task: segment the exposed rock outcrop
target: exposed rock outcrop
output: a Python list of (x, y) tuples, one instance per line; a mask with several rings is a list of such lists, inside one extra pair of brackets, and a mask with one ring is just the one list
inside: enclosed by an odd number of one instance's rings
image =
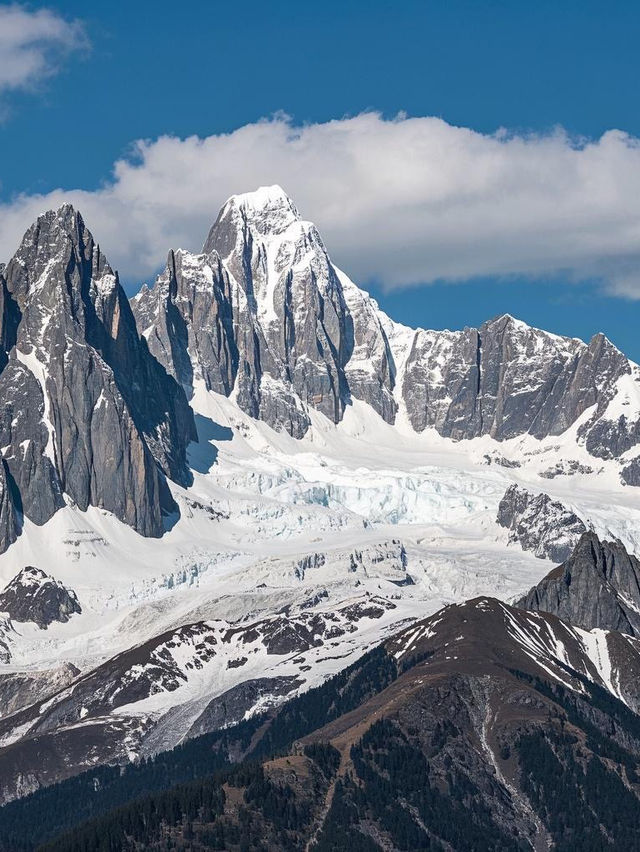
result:
[(200, 256), (181, 251), (170, 253), (167, 267), (151, 290), (145, 289), (131, 302), (139, 327), (157, 358), (189, 391), (195, 378), (201, 378), (207, 388), (229, 395), (232, 391), (243, 411), (299, 438), (310, 426), (308, 408), (315, 408), (338, 423), (351, 396), (365, 400), (388, 421), (394, 420), (396, 407), (392, 393), (395, 368), (376, 305), (333, 266), (315, 226), (302, 220), (289, 197), (278, 187), (271, 187), (231, 198), (222, 209), (209, 234)]
[[(69, 204), (42, 216), (26, 233), (19, 249), (0, 275), (0, 339), (3, 344), (0, 385), (3, 408), (0, 414), (0, 441), (8, 471), (15, 482), (25, 516), (40, 525), (64, 504), (65, 495), (83, 510), (92, 504), (108, 510), (146, 536), (163, 534), (162, 511), (173, 506), (164, 476), (186, 484), (190, 475), (186, 465), (186, 444), (196, 437), (193, 417), (182, 389), (154, 358), (138, 335), (131, 309), (117, 278), (78, 213)], [(6, 548), (11, 538), (5, 534), (0, 541), (0, 549)]]
[(303, 682), (294, 675), (277, 677), (249, 679), (233, 687), (222, 695), (213, 699), (200, 714), (187, 733), (188, 739), (238, 723), (260, 702), (261, 709), (265, 711), (279, 703), (290, 693), (298, 688)]
[(0, 612), (7, 613), (13, 622), (35, 622), (41, 629), (45, 629), (53, 622), (66, 623), (73, 614), (82, 612), (75, 592), (40, 569), (28, 565), (15, 576), (0, 594)]
[(19, 512), (15, 504), (11, 486), (10, 476), (4, 460), (0, 458), (0, 550), (5, 549), (16, 539), (20, 531), (20, 521)]
[(640, 486), (640, 455), (629, 462), (629, 463), (624, 466), (621, 472), (621, 479), (625, 484), (635, 486)]
[(595, 336), (588, 345), (576, 339), (559, 337), (531, 327), (507, 314), (485, 323), (478, 329), (467, 328), (459, 332), (415, 331), (402, 382), (402, 392), (411, 424), (418, 432), (432, 426), (442, 435), (458, 440), (487, 434), (502, 441), (528, 432), (538, 438), (564, 433), (587, 409), (595, 405), (596, 411), (581, 431), (591, 454), (604, 458), (616, 456), (636, 440), (612, 420), (606, 419), (606, 409), (615, 392), (616, 381), (623, 375), (632, 375), (632, 364), (602, 335)]
[(595, 533), (589, 532), (582, 536), (571, 556), (547, 575), (540, 583), (528, 592), (516, 605), (524, 609), (549, 612), (571, 623), (588, 630), (595, 628), (618, 631), (640, 638), (640, 561), (628, 553), (620, 542), (600, 541)]
[(545, 493), (535, 494), (513, 483), (506, 491), (499, 505), (497, 519), (499, 525), (508, 529), (510, 542), (519, 544), (524, 550), (531, 551), (540, 558), (547, 558), (560, 563), (569, 556), (581, 535), (587, 531), (585, 523), (575, 514), (558, 501), (554, 501)]
[(581, 420), (576, 439), (594, 456), (604, 459), (617, 458), (640, 441), (640, 411), (637, 404), (621, 405), (640, 388), (640, 371), (600, 333), (588, 343), (535, 329), (507, 315), (459, 332), (412, 330), (390, 321), (372, 300), (332, 264), (315, 226), (301, 219), (293, 203), (278, 186), (232, 197), (223, 207), (199, 256), (182, 251), (170, 252), (167, 268), (151, 289), (144, 288), (132, 302), (139, 328), (154, 354), (190, 393), (196, 378), (217, 392), (234, 396), (243, 411), (299, 438), (310, 426), (309, 410), (315, 408), (337, 423), (351, 399), (361, 399), (392, 424), (400, 407), (416, 432), (431, 428), (456, 441), (487, 435), (501, 441), (528, 433), (538, 438), (560, 435)]

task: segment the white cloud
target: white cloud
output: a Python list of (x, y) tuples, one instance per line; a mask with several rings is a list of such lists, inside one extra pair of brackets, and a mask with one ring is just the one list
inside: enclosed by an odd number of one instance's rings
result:
[(56, 73), (59, 69), (61, 60), (70, 52), (86, 48), (88, 42), (81, 22), (66, 20), (56, 12), (45, 8), (33, 11), (19, 4), (0, 5), (0, 93), (31, 88), (43, 79)]
[(561, 129), (549, 135), (483, 134), (430, 117), (387, 120), (376, 114), (363, 114), (354, 118), (296, 127), (284, 115), (243, 127), (227, 135), (181, 139), (169, 137), (136, 142), (132, 156), (115, 163), (112, 179), (96, 192), (57, 190), (44, 196), (22, 196), (0, 207), (0, 256), (10, 257), (27, 225), (42, 211), (69, 199), (79, 208), (109, 258), (127, 279), (149, 277), (173, 246), (199, 249), (221, 204), (231, 194), (279, 182), (293, 198), (304, 216), (317, 224), (335, 261), (362, 284), (374, 279), (389, 287), (443, 280), (455, 281), (481, 276), (544, 276), (561, 272), (576, 279), (601, 278), (613, 293), (640, 299), (640, 141), (614, 129), (595, 141), (570, 139)]

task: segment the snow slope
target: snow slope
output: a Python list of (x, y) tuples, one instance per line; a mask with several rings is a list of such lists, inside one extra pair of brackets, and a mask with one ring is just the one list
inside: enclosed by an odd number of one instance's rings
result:
[[(288, 263), (299, 274), (295, 290), (299, 312), (310, 307), (302, 297), (325, 274), (326, 299), (336, 297), (338, 281), (347, 307), (363, 331), (344, 370), (353, 394), (338, 418), (306, 403), (304, 437), (296, 438), (248, 415), (239, 404), (236, 384), (228, 396), (211, 390), (194, 364), (191, 399), (200, 441), (187, 449), (193, 483), (187, 487), (169, 483), (180, 514), (167, 518), (163, 538), (146, 538), (108, 512), (93, 506), (82, 512), (66, 495), (65, 506), (40, 527), (26, 519), (19, 539), (0, 556), (0, 588), (27, 566), (35, 566), (75, 593), (81, 611), (43, 628), (0, 615), (0, 688), (21, 673), (25, 681), (23, 704), (16, 698), (0, 721), (0, 741), (5, 744), (93, 725), (109, 728), (111, 742), (121, 737), (119, 752), (102, 753), (102, 759), (128, 759), (176, 744), (215, 715), (211, 703), (232, 691), (239, 713), (253, 713), (322, 681), (389, 635), (447, 605), (485, 594), (507, 601), (520, 597), (551, 568), (535, 541), (528, 552), (497, 520), (498, 506), (514, 483), (532, 495), (547, 494), (561, 518), (570, 513), (603, 538), (618, 538), (631, 553), (640, 554), (640, 490), (620, 482), (620, 458), (590, 454), (581, 435), (596, 415), (607, 424), (640, 412), (637, 368), (617, 379), (605, 412), (589, 406), (559, 435), (536, 436), (530, 432), (497, 440), (489, 434), (458, 441), (443, 435), (459, 429), (444, 376), (463, 333), (412, 330), (395, 324), (338, 269), (330, 274), (315, 262), (329, 263), (315, 230), (268, 192), (261, 201), (277, 214), (256, 252), (256, 318), (279, 342), (275, 283)], [(527, 397), (529, 371), (536, 376), (537, 395), (544, 390), (547, 362), (585, 356), (586, 344), (537, 332), (509, 318), (499, 318), (514, 349), (510, 396)], [(182, 255), (183, 271), (196, 289), (212, 287), (205, 256)], [(613, 692), (601, 636), (579, 634)], [(404, 390), (431, 389), (435, 422), (415, 424), (422, 407)], [(296, 350), (278, 353), (278, 369), (308, 365)], [(374, 386), (381, 365), (393, 363), (395, 385), (391, 391), (391, 367), (377, 398)], [(266, 372), (260, 376), (260, 390), (279, 380)], [(281, 408), (274, 390), (274, 424)], [(253, 683), (241, 700), (236, 690)], [(239, 209), (255, 199), (239, 199)]]

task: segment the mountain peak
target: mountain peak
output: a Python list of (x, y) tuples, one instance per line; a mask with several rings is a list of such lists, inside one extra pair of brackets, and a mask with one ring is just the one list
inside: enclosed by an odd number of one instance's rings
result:
[(483, 325), (484, 328), (496, 327), (500, 327), (504, 328), (508, 326), (515, 329), (526, 330), (530, 330), (533, 328), (525, 322), (508, 313), (504, 313), (486, 321)]
[[(49, 312), (59, 307), (61, 291), (73, 299), (72, 290), (78, 290), (88, 276), (95, 281), (106, 280), (111, 291), (115, 283), (114, 273), (80, 214), (72, 204), (66, 203), (55, 209), (51, 209), (40, 215), (25, 233), (17, 252), (7, 266), (4, 274), (10, 290), (20, 309), (24, 310), (26, 300), (34, 297), (38, 300), (46, 302), (45, 311)], [(70, 274), (70, 264), (83, 272), (70, 278), (75, 282), (72, 286), (63, 283)]]
[(41, 569), (31, 566), (25, 566), (11, 581), (0, 594), (0, 610), (7, 612), (11, 619), (18, 622), (35, 622), (41, 629), (45, 629), (53, 622), (66, 623), (72, 615), (82, 611), (75, 592)]
[(296, 207), (292, 200), (280, 185), (274, 184), (267, 186), (260, 186), (256, 190), (231, 196), (228, 200), (226, 204), (232, 204), (246, 211), (250, 211), (261, 212), (269, 210), (278, 210), (283, 209), (291, 211), (298, 217), (299, 215)]
[(81, 215), (70, 202), (65, 202), (56, 209), (51, 209), (45, 212), (38, 217), (32, 228), (41, 227), (45, 226), (49, 230), (58, 230), (67, 232), (71, 230), (81, 229), (85, 227), (84, 222)]
[(58, 217), (69, 217), (77, 215), (80, 215), (71, 202), (64, 202), (54, 211), (50, 211), (55, 213)]
[(597, 628), (619, 631), (638, 637), (640, 632), (640, 562), (626, 550), (620, 541), (601, 541), (595, 533), (589, 531), (582, 535), (569, 558), (554, 569), (519, 601), (516, 605), (526, 609), (549, 612), (586, 630)]
[(225, 248), (232, 249), (225, 238), (230, 230), (237, 231), (237, 226), (239, 221), (262, 237), (267, 238), (281, 235), (293, 224), (300, 221), (300, 215), (293, 201), (279, 185), (258, 187), (255, 191), (231, 196), (224, 205), (210, 231), (202, 251), (207, 254), (216, 248), (219, 252), (222, 244), (222, 255), (226, 256)]

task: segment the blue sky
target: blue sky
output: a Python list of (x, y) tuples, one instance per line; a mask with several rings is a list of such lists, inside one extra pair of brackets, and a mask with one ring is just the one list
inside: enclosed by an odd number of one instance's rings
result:
[[(560, 125), (570, 137), (556, 151), (559, 157), (613, 129), (640, 138), (638, 102), (640, 7), (636, 2), (519, 2), (445, 0), (395, 3), (375, 2), (271, 3), (190, 2), (182, 4), (142, 1), (134, 4), (62, 2), (24, 7), (25, 15), (49, 8), (52, 20), (79, 21), (71, 37), (56, 29), (49, 32), (47, 68), (21, 85), (0, 83), (0, 198), (7, 220), (22, 228), (22, 218), (61, 189), (98, 193), (112, 182), (115, 161), (130, 162), (131, 143), (163, 137), (219, 137), (283, 110), (295, 128), (377, 111), (388, 121), (402, 111), (410, 117), (436, 116), (450, 128), (470, 128), (484, 145), (502, 126), (519, 139), (543, 138)], [(359, 259), (370, 250), (352, 217), (332, 230), (326, 199), (321, 202), (284, 169), (303, 214), (318, 220), (334, 259), (370, 288), (393, 317), (412, 324), (457, 328), (508, 311), (533, 324), (586, 339), (600, 329), (636, 360), (640, 360), (640, 306), (633, 244), (637, 211), (631, 200), (621, 229), (629, 233), (625, 241), (606, 236), (594, 257), (575, 240), (555, 247), (543, 264), (526, 257), (526, 217), (518, 233), (504, 235), (515, 250), (491, 265), (492, 242), (483, 235), (476, 270), (472, 249), (467, 263), (451, 268), (440, 258), (434, 284), (430, 260), (436, 250), (425, 237), (425, 255), (419, 253), (419, 234), (405, 253), (401, 234), (389, 243), (387, 260), (372, 253), (369, 264)], [(157, 256), (156, 266), (190, 223), (195, 244), (203, 240), (205, 216), (212, 219), (220, 202), (217, 185), (211, 185), (211, 213), (183, 214), (180, 225), (155, 230), (153, 248), (139, 268), (131, 260), (136, 246), (121, 258), (105, 239), (119, 240), (117, 229), (88, 220), (108, 255), (115, 254), (130, 289)], [(579, 225), (604, 231), (616, 228), (615, 206), (606, 206), (607, 189), (595, 182), (597, 221)], [(626, 141), (605, 157), (604, 174), (616, 169), (623, 184), (635, 143)], [(248, 191), (261, 176), (247, 159), (246, 170), (236, 164), (234, 191)], [(461, 221), (458, 237), (465, 249), (477, 239), (473, 219)], [(392, 231), (395, 206), (388, 193), (380, 203)], [(370, 132), (374, 150), (381, 123), (359, 134), (360, 153)], [(447, 132), (441, 137), (448, 152), (466, 137)], [(441, 239), (444, 252), (461, 253), (448, 230)], [(528, 155), (535, 173), (541, 146), (532, 146)], [(498, 221), (492, 237), (497, 254), (503, 251)], [(153, 162), (143, 154), (146, 193)], [(590, 203), (588, 186), (581, 206), (567, 208), (567, 218)], [(503, 166), (506, 173), (519, 167), (517, 153)], [(472, 171), (476, 143), (462, 162)], [(262, 165), (267, 181), (282, 166)], [(377, 204), (376, 191), (367, 189), (367, 206)], [(184, 148), (173, 148), (165, 156), (181, 159)], [(515, 188), (525, 199), (532, 182)], [(354, 226), (353, 251), (348, 248), (350, 227)], [(588, 180), (589, 167), (580, 168), (581, 181)], [(140, 244), (150, 231), (141, 223)], [(398, 260), (398, 281), (393, 281), (393, 263)], [(413, 137), (409, 124), (401, 144)], [(530, 227), (544, 233), (539, 218)], [(375, 167), (366, 179), (376, 184)], [(19, 194), (33, 202), (17, 204)], [(411, 265), (400, 269), (411, 252)], [(485, 203), (497, 204), (495, 193)]]

